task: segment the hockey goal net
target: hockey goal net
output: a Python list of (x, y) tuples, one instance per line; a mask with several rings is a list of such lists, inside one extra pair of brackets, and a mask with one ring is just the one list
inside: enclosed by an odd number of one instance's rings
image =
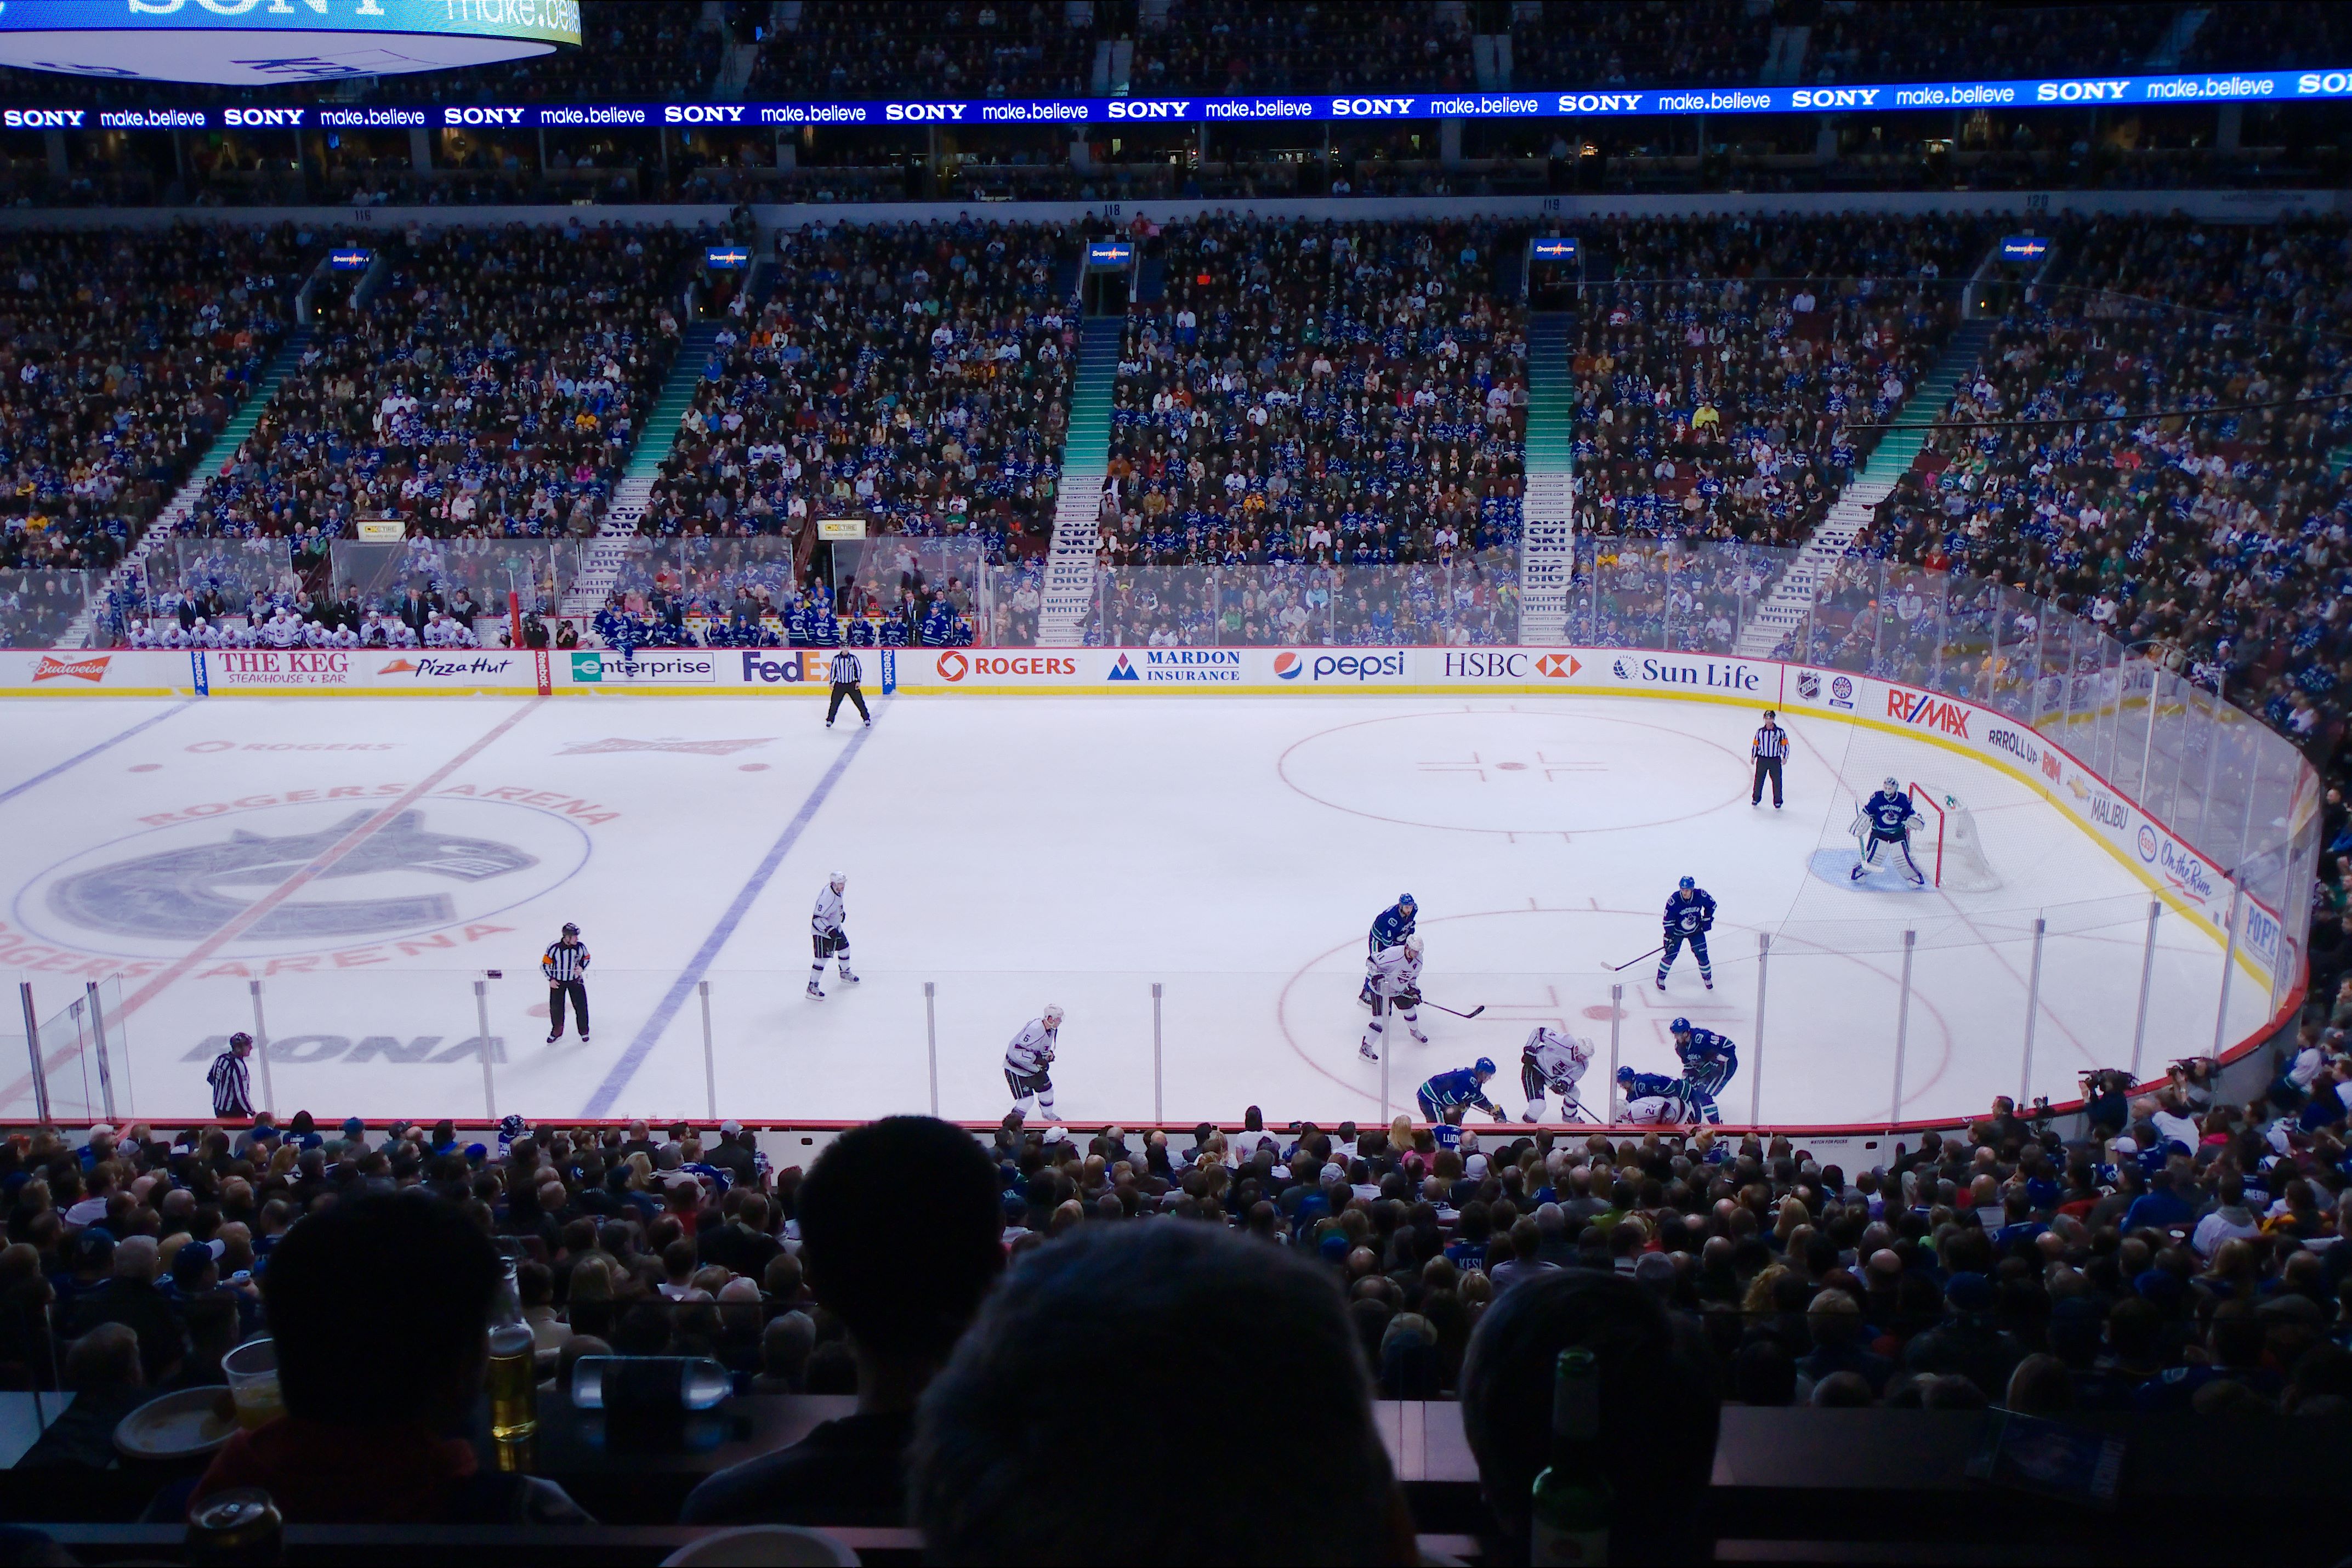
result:
[(2000, 879), (1986, 858), (1973, 813), (1952, 792), (1913, 782), (1906, 789), (1927, 826), (1915, 848), (1916, 862), (1934, 886), (1955, 891), (1984, 891), (2000, 887)]

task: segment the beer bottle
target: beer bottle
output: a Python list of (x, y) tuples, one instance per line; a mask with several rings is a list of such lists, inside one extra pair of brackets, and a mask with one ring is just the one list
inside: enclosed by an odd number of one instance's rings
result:
[(1530, 1563), (1538, 1565), (1605, 1563), (1608, 1560), (1610, 1528), (1614, 1501), (1613, 1487), (1603, 1468), (1601, 1440), (1597, 1360), (1589, 1349), (1572, 1348), (1561, 1351), (1557, 1358), (1549, 1463), (1534, 1480), (1531, 1500)]
[(502, 1443), (516, 1442), (534, 1435), (538, 1424), (536, 1407), (537, 1387), (535, 1338), (520, 1310), (517, 1278), (518, 1259), (510, 1256), (503, 1259), (503, 1279), (493, 1306), (489, 1331), (488, 1385), (492, 1437)]

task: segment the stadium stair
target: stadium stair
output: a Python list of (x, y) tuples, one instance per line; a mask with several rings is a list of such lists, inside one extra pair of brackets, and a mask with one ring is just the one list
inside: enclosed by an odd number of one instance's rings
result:
[(599, 528), (583, 554), (581, 569), (565, 593), (561, 612), (567, 617), (589, 617), (603, 606), (639, 528), (662, 465), (674, 449), (683, 421), (691, 408), (708, 359), (723, 322), (709, 320), (689, 325)]
[(139, 597), (131, 588), (142, 577), (145, 561), (187, 520), (207, 479), (225, 469), (257, 426), (278, 389), (298, 366), (312, 335), (309, 327), (296, 327), (264, 364), (252, 391), (192, 468), (187, 479), (119, 563), (100, 591), (58, 637), (60, 648), (89, 647), (98, 616), (111, 605)]
[(1572, 454), (1573, 384), (1568, 353), (1574, 314), (1565, 311), (1539, 311), (1529, 314), (1528, 331), (1529, 393), (1525, 447), (1526, 487), (1522, 505), (1522, 546), (1519, 641), (1527, 646), (1558, 646), (1568, 641), (1568, 614), (1573, 574), (1574, 537)]
[(1761, 85), (1784, 86), (1799, 82), (1809, 48), (1811, 27), (1808, 25), (1776, 26), (1771, 31), (1767, 58), (1759, 74)]
[(1956, 331), (1934, 365), (1892, 414), (1897, 422), (1907, 410), (1917, 416), (1913, 426), (1889, 430), (1851, 482), (1843, 489), (1739, 632), (1734, 650), (1744, 657), (1770, 658), (1787, 634), (1803, 619), (1821, 576), (1842, 556), (1924, 448), (1927, 432), (1923, 426), (1946, 410), (1959, 382), (1973, 370), (1996, 324), (1990, 320), (1968, 321)]
[(2211, 14), (2211, 6), (2186, 6), (2177, 14), (2145, 63), (2144, 68), (2153, 73), (2178, 70), (2180, 58)]
[(1122, 316), (1092, 317), (1082, 321), (1073, 402), (1066, 437), (1038, 625), (1038, 645), (1054, 647), (1081, 647), (1093, 606), (1102, 485), (1107, 473), (1110, 418), (1124, 324)]

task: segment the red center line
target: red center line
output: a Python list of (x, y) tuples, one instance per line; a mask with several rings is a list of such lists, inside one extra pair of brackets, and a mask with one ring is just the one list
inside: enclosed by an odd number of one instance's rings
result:
[[(235, 940), (311, 881), (315, 880), (510, 730), (546, 699), (533, 698), (516, 710), (469, 745), (351, 831), (127, 996), (111, 1014), (113, 1019), (126, 1018)], [(44, 1073), (57, 1071), (82, 1054), (79, 1040), (43, 1062)], [(9, 1104), (30, 1091), (32, 1081), (29, 1073), (0, 1089), (0, 1105)]]

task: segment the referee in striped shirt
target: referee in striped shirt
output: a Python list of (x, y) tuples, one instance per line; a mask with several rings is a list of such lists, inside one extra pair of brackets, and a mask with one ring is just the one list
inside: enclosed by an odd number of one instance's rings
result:
[(208, 1070), (207, 1080), (212, 1091), (215, 1119), (250, 1121), (255, 1114), (251, 1102), (250, 1079), (247, 1060), (255, 1047), (251, 1035), (240, 1031), (230, 1037), (229, 1048), (218, 1056)]
[(590, 1022), (584, 973), (590, 963), (590, 953), (581, 940), (577, 924), (565, 922), (560, 939), (544, 951), (541, 968), (550, 986), (551, 1031), (546, 1041), (551, 1045), (562, 1037), (565, 1025), (565, 1005), (568, 998), (576, 1013), (579, 1039), (583, 1046), (590, 1041)]
[(845, 699), (854, 703), (867, 728), (871, 725), (871, 715), (861, 691), (862, 666), (856, 653), (845, 647), (833, 656), (829, 667), (831, 694), (825, 722), (826, 728), (831, 728)]
[(1751, 805), (1759, 805), (1768, 775), (1771, 784), (1775, 809), (1782, 806), (1782, 768), (1788, 747), (1788, 733), (1777, 723), (1774, 710), (1766, 710), (1751, 746), (1754, 772)]

